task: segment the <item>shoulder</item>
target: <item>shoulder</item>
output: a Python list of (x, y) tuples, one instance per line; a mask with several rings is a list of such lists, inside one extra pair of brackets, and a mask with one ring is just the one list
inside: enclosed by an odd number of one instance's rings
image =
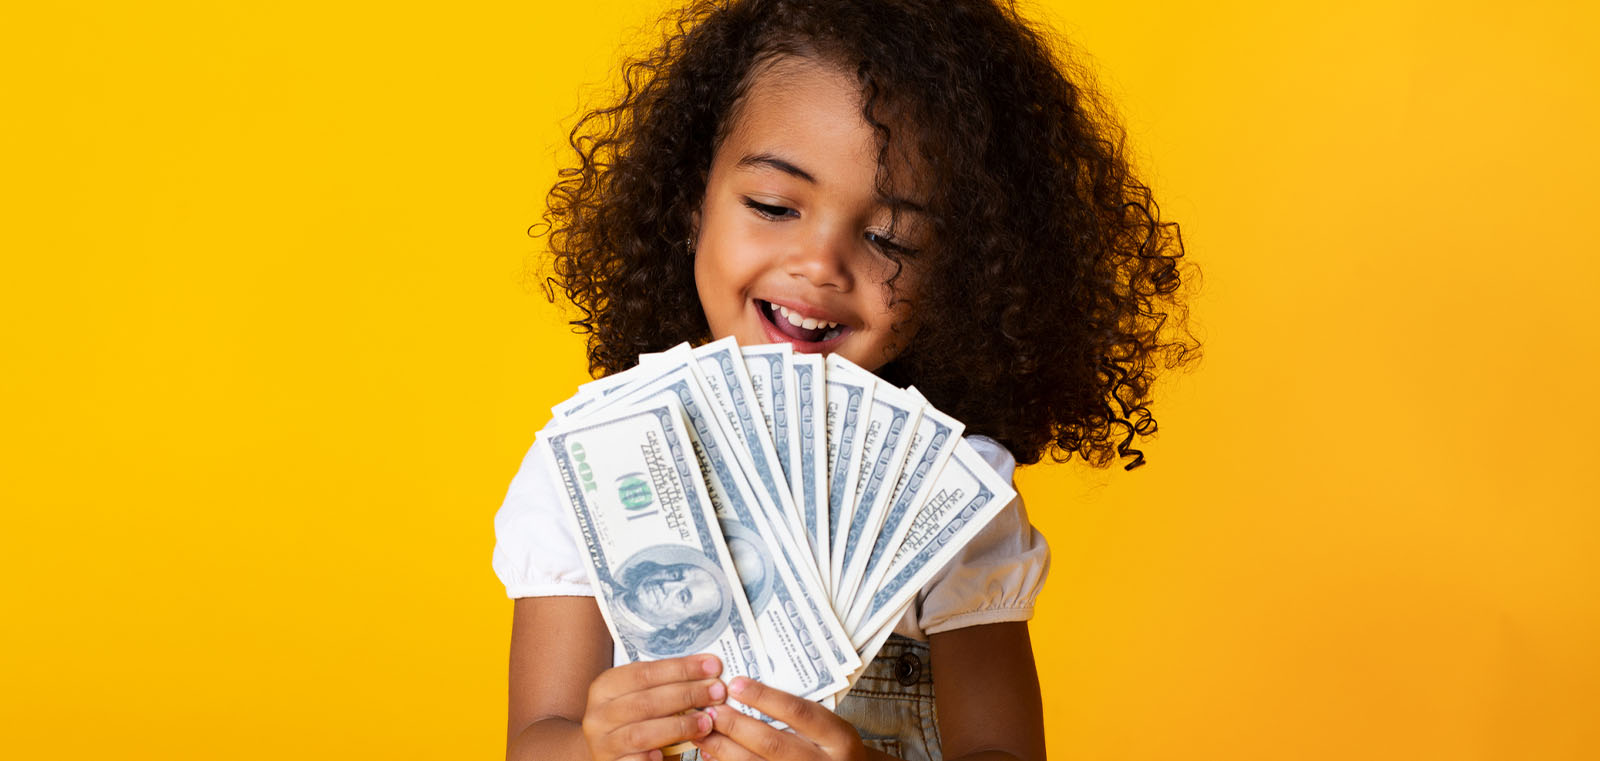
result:
[(1013, 480), (1017, 461), (1013, 454), (1005, 447), (994, 439), (980, 435), (969, 435), (963, 438), (1003, 479), (1009, 481)]
[(550, 463), (547, 444), (542, 436), (536, 438), (511, 481), (504, 500), (494, 519), (496, 541), (491, 564), (510, 598), (562, 595), (593, 596), (593, 588), (579, 550), (579, 542), (559, 492), (560, 480)]

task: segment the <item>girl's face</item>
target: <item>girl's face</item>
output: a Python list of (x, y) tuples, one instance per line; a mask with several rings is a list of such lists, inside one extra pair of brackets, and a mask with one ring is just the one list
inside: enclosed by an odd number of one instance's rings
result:
[[(913, 260), (904, 257), (902, 270), (885, 254), (918, 250), (924, 222), (904, 155), (891, 155), (891, 186), (908, 197), (883, 197), (877, 191), (878, 151), (874, 130), (862, 119), (861, 86), (845, 72), (807, 58), (781, 58), (756, 75), (734, 114), (732, 127), (714, 155), (702, 208), (696, 216), (695, 273), (699, 298), (714, 339), (734, 335), (741, 345), (786, 342), (803, 352), (835, 352), (872, 371), (899, 355), (918, 327), (911, 306), (920, 276)], [(893, 238), (889, 232), (891, 209), (899, 209)], [(900, 270), (892, 288), (887, 282)]]

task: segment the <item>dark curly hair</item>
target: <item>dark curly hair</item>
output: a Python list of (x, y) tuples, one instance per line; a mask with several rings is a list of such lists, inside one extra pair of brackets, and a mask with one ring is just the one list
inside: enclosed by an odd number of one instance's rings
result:
[(1175, 222), (1162, 222), (1149, 188), (1134, 177), (1123, 151), (1123, 132), (1083, 68), (1057, 53), (1048, 34), (1019, 17), (1012, 4), (993, 0), (696, 0), (666, 19), (661, 43), (650, 53), (625, 64), (619, 99), (583, 115), (568, 137), (578, 161), (562, 170), (534, 235), (547, 234), (554, 267), (543, 288), (553, 301), (559, 289), (581, 313), (571, 324), (587, 335), (591, 372), (607, 374), (633, 366), (639, 354), (710, 338), (685, 246), (706, 189), (709, 166), (753, 70), (783, 54), (816, 57), (855, 75), (864, 93), (863, 117), (879, 137), (879, 188), (885, 187), (890, 140), (905, 140), (931, 177), (926, 207), (933, 242), (914, 255), (925, 274), (917, 293), (895, 295), (938, 307), (919, 310), (919, 328), (906, 350), (878, 371), (887, 381), (916, 385), (935, 406), (1006, 446), (1022, 464), (1079, 456), (1102, 467), (1120, 455), (1130, 470), (1145, 460), (1132, 442), (1157, 430), (1148, 406), (1156, 374), (1198, 357), (1198, 343), (1187, 329), (1184, 299), (1194, 281)]

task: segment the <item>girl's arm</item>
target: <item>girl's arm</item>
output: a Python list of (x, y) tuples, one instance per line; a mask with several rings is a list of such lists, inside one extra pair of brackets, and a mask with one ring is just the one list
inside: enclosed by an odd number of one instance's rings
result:
[(546, 758), (551, 759), (585, 761), (590, 757), (581, 730), (589, 686), (599, 674), (612, 665), (612, 641), (593, 597), (534, 597), (515, 600), (510, 658), (507, 760)]
[(660, 758), (651, 750), (702, 736), (710, 731), (710, 717), (696, 709), (722, 702), (726, 692), (717, 677), (722, 669), (714, 656), (692, 656), (611, 668), (613, 642), (593, 597), (532, 597), (515, 601), (510, 663), (507, 759), (571, 761)]
[(1026, 622), (1009, 622), (968, 627), (930, 635), (930, 645), (942, 750), (946, 761), (1043, 761), (1045, 757), (1044, 728), (1039, 684)]
[[(979, 625), (930, 636), (942, 753), (946, 761), (1042, 761), (1045, 757), (1042, 711), (1038, 682), (1026, 622)], [(821, 705), (740, 677), (729, 686), (736, 699), (790, 725), (794, 733), (784, 732), (725, 707), (713, 708), (715, 732), (695, 743), (718, 761), (879, 761), (892, 757), (864, 748), (854, 727)]]

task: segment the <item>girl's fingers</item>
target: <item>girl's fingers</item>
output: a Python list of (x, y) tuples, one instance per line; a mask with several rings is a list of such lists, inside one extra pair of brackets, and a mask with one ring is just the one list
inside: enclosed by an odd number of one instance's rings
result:
[(750, 758), (776, 761), (817, 757), (821, 753), (816, 744), (795, 734), (778, 730), (762, 721), (749, 717), (728, 706), (710, 707), (705, 711), (713, 717), (714, 733), (702, 741), (716, 761), (743, 761)]
[(819, 704), (762, 684), (744, 677), (736, 677), (727, 686), (734, 699), (782, 722), (793, 728), (797, 734), (825, 747), (833, 747), (848, 741), (859, 742), (859, 735), (835, 714)]
[(693, 742), (695, 747), (700, 750), (702, 757), (706, 761), (766, 761), (721, 733), (715, 731), (706, 737)]
[(702, 711), (692, 711), (687, 713), (629, 724), (617, 728), (605, 738), (604, 744), (611, 755), (641, 754), (648, 755), (663, 747), (701, 738), (710, 733), (713, 725), (711, 717)]
[(646, 753), (640, 753), (632, 754), (615, 759), (615, 761), (664, 761), (664, 756), (659, 749), (653, 749)]
[(674, 715), (692, 709), (722, 703), (727, 693), (725, 684), (716, 679), (706, 679), (696, 682), (680, 682), (667, 684), (620, 696), (598, 708), (603, 720), (616, 725), (624, 725), (644, 720)]
[(695, 655), (663, 660), (632, 663), (607, 670), (594, 680), (590, 688), (590, 705), (607, 702), (623, 695), (674, 682), (698, 681), (717, 676), (721, 671), (720, 660), (714, 655)]

